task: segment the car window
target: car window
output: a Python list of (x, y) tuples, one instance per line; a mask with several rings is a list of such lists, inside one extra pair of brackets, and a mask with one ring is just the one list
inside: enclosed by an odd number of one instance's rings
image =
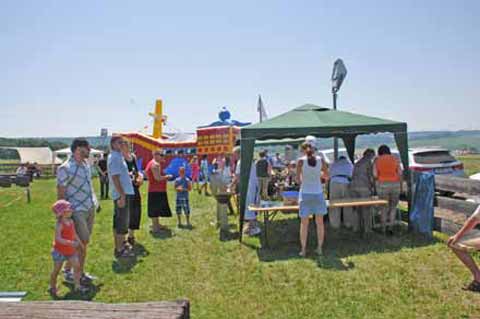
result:
[(414, 154), (414, 158), (416, 163), (421, 164), (439, 164), (455, 162), (457, 160), (447, 151), (426, 151), (428, 152), (423, 152)]

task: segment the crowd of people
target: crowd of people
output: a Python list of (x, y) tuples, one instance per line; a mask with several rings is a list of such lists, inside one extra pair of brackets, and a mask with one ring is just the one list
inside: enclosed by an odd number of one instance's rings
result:
[[(310, 217), (314, 217), (317, 234), (317, 254), (322, 255), (325, 235), (324, 219), (327, 214), (331, 229), (344, 227), (357, 231), (362, 228), (366, 233), (371, 232), (374, 209), (370, 207), (357, 208), (327, 209), (325, 192), (332, 199), (366, 198), (376, 195), (388, 201), (388, 206), (379, 210), (383, 233), (392, 233), (400, 194), (402, 190), (402, 166), (386, 145), (380, 146), (376, 155), (373, 149), (365, 150), (362, 157), (354, 163), (342, 155), (329, 166), (317, 152), (314, 138), (308, 137), (301, 147), (303, 154), (297, 161), (284, 161), (278, 153), (272, 158), (265, 149), (261, 151), (258, 158), (251, 167), (249, 184), (247, 190), (247, 205), (260, 205), (262, 201), (269, 201), (276, 192), (275, 188), (298, 191), (300, 226), (300, 256), (305, 257), (307, 253), (307, 242)], [(135, 232), (141, 227), (142, 201), (140, 189), (146, 178), (148, 182), (147, 194), (147, 214), (151, 221), (151, 233), (156, 234), (168, 228), (160, 223), (160, 218), (168, 218), (172, 216), (167, 194), (167, 182), (172, 180), (176, 196), (175, 208), (178, 228), (192, 228), (189, 192), (194, 190), (209, 196), (213, 195), (217, 202), (216, 226), (220, 231), (220, 237), (229, 234), (228, 213), (234, 211), (230, 198), (239, 195), (240, 183), (240, 149), (235, 147), (233, 155), (214, 159), (210, 166), (206, 155), (199, 161), (195, 155), (188, 164), (191, 171), (191, 178), (187, 177), (185, 165), (179, 168), (177, 178), (165, 173), (166, 163), (163, 151), (154, 150), (152, 160), (148, 162), (144, 171), (137, 164), (137, 159), (131, 152), (127, 141), (121, 135), (113, 135), (110, 144), (111, 152), (98, 161), (97, 166), (99, 174), (101, 200), (109, 199), (109, 190), (113, 201), (113, 254), (115, 258), (125, 258), (134, 256)], [(57, 201), (52, 208), (57, 221), (52, 252), (54, 264), (50, 282), (50, 293), (55, 297), (57, 278), (62, 269), (65, 281), (72, 283), (77, 291), (82, 293), (88, 290), (88, 284), (96, 278), (85, 272), (85, 265), (96, 212), (100, 207), (92, 183), (92, 169), (88, 163), (90, 146), (85, 139), (75, 139), (71, 146), (72, 155), (57, 171)], [(450, 247), (472, 272), (475, 277), (469, 288), (480, 289), (480, 271), (466, 251), (464, 246), (473, 244), (463, 239), (464, 233), (480, 222), (478, 211), (471, 222), (458, 234), (449, 240)], [(253, 237), (261, 232), (255, 212), (247, 208), (244, 215), (246, 223), (244, 233)], [(185, 226), (181, 219), (185, 216)], [(474, 244), (478, 247), (478, 239)]]

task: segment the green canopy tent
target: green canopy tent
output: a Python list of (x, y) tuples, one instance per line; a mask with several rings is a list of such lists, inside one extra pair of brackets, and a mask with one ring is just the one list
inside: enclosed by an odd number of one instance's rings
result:
[[(241, 128), (241, 139), (240, 143), (241, 149), (240, 204), (240, 242), (242, 238), (242, 233), (249, 177), (256, 141), (261, 141), (286, 138), (295, 139), (311, 135), (320, 138), (327, 138), (336, 137), (342, 139), (352, 162), (354, 158), (356, 136), (364, 134), (387, 133), (393, 133), (400, 155), (403, 166), (408, 174), (408, 147), (407, 124), (368, 116), (335, 110), (311, 104), (307, 104), (260, 123)], [(408, 183), (408, 194), (410, 203), (410, 183)]]

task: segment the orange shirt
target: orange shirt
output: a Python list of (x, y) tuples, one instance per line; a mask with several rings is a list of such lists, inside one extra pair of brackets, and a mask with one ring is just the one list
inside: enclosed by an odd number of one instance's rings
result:
[[(75, 235), (74, 224), (72, 220), (69, 224), (63, 223), (61, 225), (62, 228), (61, 233), (61, 238), (66, 240), (73, 241), (75, 240)], [(70, 256), (74, 254), (75, 254), (76, 250), (74, 247), (67, 245), (62, 244), (55, 241), (54, 242), (54, 249), (60, 253), (65, 256)]]
[(397, 158), (392, 155), (387, 154), (385, 155), (378, 156), (375, 162), (376, 167), (377, 171), (377, 178), (379, 182), (400, 182), (400, 177), (398, 171), (398, 162)]

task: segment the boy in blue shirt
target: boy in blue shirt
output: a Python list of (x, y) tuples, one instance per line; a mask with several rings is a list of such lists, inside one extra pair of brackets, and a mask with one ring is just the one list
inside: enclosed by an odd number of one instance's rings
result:
[(187, 227), (189, 228), (191, 227), (190, 220), (189, 192), (192, 188), (191, 182), (189, 178), (185, 176), (185, 167), (179, 167), (179, 177), (175, 181), (174, 185), (177, 193), (176, 202), (176, 210), (178, 221), (178, 227), (182, 227), (181, 218), (182, 210), (186, 217)]

